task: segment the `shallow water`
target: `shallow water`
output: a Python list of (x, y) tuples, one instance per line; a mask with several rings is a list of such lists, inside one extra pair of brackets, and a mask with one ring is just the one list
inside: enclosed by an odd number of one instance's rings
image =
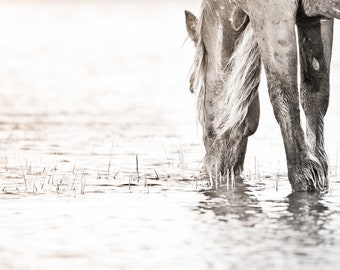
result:
[[(340, 69), (340, 55), (334, 50), (331, 102), (326, 122), (326, 139), (331, 168), (331, 190), (324, 197), (313, 194), (291, 194), (286, 172), (281, 138), (269, 104), (264, 82), (261, 87), (262, 115), (258, 132), (250, 139), (245, 168), (245, 178), (236, 182), (235, 186), (211, 192), (199, 171), (203, 154), (199, 125), (196, 121), (194, 99), (188, 91), (187, 76), (193, 54), (193, 48), (189, 41), (183, 44), (186, 37), (183, 12), (185, 8), (198, 12), (199, 1), (128, 1), (0, 1), (0, 96), (0, 269), (302, 269), (338, 269), (340, 247), (340, 186), (338, 162), (338, 152), (340, 128), (338, 102), (340, 82), (336, 74)], [(340, 41), (336, 35), (334, 48)]]

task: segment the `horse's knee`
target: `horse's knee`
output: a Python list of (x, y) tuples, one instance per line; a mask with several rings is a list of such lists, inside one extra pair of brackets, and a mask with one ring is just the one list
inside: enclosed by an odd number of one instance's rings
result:
[(273, 107), (274, 114), (276, 119), (281, 126), (288, 121), (293, 121), (298, 120), (298, 116), (300, 112), (299, 105), (299, 96), (296, 82), (289, 81), (289, 78), (283, 78), (278, 75), (276, 76), (269, 76), (268, 81), (269, 94), (271, 103)]

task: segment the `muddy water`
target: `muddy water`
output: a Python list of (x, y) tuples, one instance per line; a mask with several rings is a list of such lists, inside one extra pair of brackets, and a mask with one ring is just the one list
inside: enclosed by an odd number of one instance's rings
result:
[[(203, 152), (200, 130), (196, 122), (194, 101), (188, 90), (187, 75), (193, 52), (192, 43), (183, 43), (186, 37), (183, 21), (183, 10), (187, 8), (197, 12), (199, 3), (195, 1), (0, 1), (0, 10), (0, 199), (0, 269), (288, 269), (338, 269), (340, 247), (340, 189), (338, 159), (339, 133), (339, 93), (340, 81), (336, 74), (340, 69), (340, 56), (335, 49), (333, 64), (331, 104), (326, 121), (326, 138), (331, 168), (331, 190), (325, 197), (312, 194), (291, 194), (287, 179), (281, 138), (269, 105), (264, 82), (261, 88), (262, 114), (258, 132), (251, 138), (245, 169), (245, 179), (232, 187), (214, 191), (208, 190), (206, 180), (198, 178)], [(336, 36), (335, 48), (340, 41)]]

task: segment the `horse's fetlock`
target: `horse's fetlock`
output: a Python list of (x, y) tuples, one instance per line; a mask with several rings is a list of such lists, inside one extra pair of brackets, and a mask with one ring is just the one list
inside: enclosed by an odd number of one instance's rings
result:
[(307, 157), (303, 156), (300, 164), (290, 167), (289, 168), (289, 178), (294, 192), (295, 191), (312, 191), (323, 192), (327, 191), (329, 183), (328, 182), (328, 176), (327, 169), (328, 167), (315, 157), (311, 156)]

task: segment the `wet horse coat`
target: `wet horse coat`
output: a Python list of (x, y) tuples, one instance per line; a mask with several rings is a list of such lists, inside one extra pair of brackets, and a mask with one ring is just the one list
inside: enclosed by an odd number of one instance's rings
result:
[[(289, 178), (293, 191), (326, 191), (329, 186), (327, 175), (328, 167), (326, 154), (324, 148), (324, 117), (327, 110), (329, 98), (329, 80), (333, 33), (333, 18), (340, 18), (340, 0), (267, 0), (205, 0), (202, 4), (202, 12), (199, 19), (186, 10), (186, 20), (188, 33), (196, 45), (196, 55), (191, 74), (191, 90), (197, 94), (197, 99), (199, 118), (203, 128), (203, 138), (206, 151), (204, 170), (217, 182), (232, 173), (238, 174), (242, 171), (248, 138), (256, 131), (259, 119), (259, 102), (257, 90), (260, 78), (261, 62), (263, 63), (267, 78), (268, 89), (276, 120), (280, 126), (285, 149)], [(300, 101), (306, 117), (306, 135), (301, 127), (299, 106)], [(297, 81), (298, 57), (300, 57), (300, 95)], [(298, 40), (296, 36), (296, 28), (298, 33)]]

